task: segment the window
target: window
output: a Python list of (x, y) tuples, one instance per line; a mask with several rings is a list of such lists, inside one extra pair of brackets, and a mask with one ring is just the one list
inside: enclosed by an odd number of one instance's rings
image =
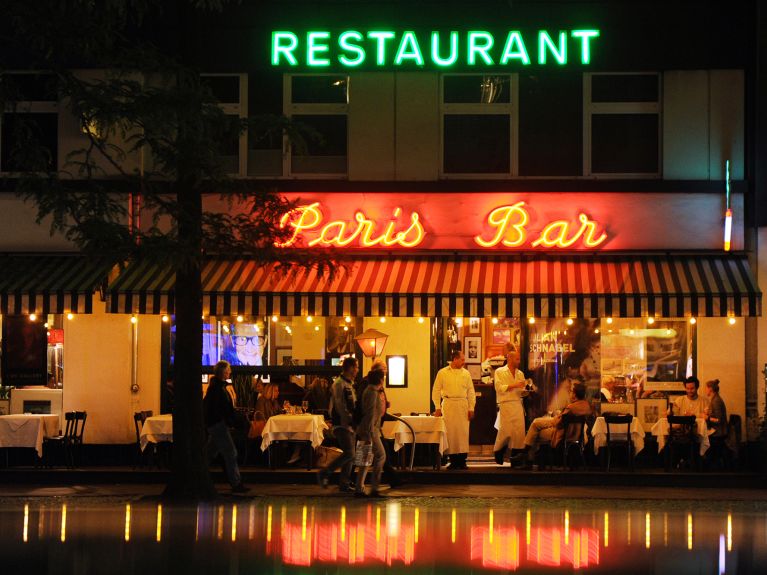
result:
[(660, 76), (654, 74), (585, 74), (584, 79), (584, 175), (603, 175), (660, 176)]
[(552, 73), (539, 70), (519, 73), (519, 175), (535, 177), (571, 177), (583, 175), (583, 101), (582, 74), (559, 69)]
[(517, 171), (517, 98), (518, 88), (516, 75), (443, 75), (441, 85), (442, 175), (450, 177), (472, 175), (515, 175)]
[(290, 144), (291, 153), (286, 159), (288, 166), (285, 172), (294, 175), (345, 175), (347, 171), (349, 77), (342, 75), (285, 75), (284, 88), (286, 107), (284, 111), (285, 115), (291, 117), (297, 129), (296, 137)]
[(52, 74), (32, 73), (7, 73), (0, 76), (0, 100), (5, 102), (5, 107), (0, 124), (0, 172), (39, 172), (54, 171), (58, 169), (58, 97), (55, 78)]
[(224, 172), (231, 175), (245, 175), (247, 171), (246, 167), (247, 157), (247, 132), (240, 133), (239, 127), (240, 121), (248, 116), (247, 99), (247, 75), (243, 74), (236, 75), (230, 74), (201, 74), (201, 83), (207, 87), (218, 102), (221, 109), (230, 121), (227, 125), (222, 128), (219, 151)]
[(283, 124), (279, 119), (283, 114), (283, 80), (281, 74), (254, 74), (248, 93), (248, 108), (251, 115), (255, 117), (248, 131), (248, 176), (259, 177), (278, 177), (283, 175), (284, 137)]

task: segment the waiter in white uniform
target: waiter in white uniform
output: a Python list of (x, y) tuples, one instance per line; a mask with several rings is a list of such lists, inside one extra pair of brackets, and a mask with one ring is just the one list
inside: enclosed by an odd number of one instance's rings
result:
[(432, 391), (432, 399), (436, 407), (435, 416), (444, 416), (447, 431), (448, 449), (450, 461), (449, 469), (467, 469), (466, 460), (469, 449), (469, 421), (473, 419), (476, 399), (472, 378), (468, 371), (464, 368), (465, 358), (462, 351), (453, 351), (450, 364), (438, 371)]
[(494, 383), (496, 394), (496, 400), (499, 406), (498, 431), (494, 447), (495, 460), (499, 465), (503, 464), (507, 448), (516, 449), (524, 449), (525, 423), (523, 404), (523, 392), (526, 384), (523, 372), (518, 369), (520, 361), (520, 353), (513, 343), (505, 343), (505, 350), (507, 364), (495, 370)]

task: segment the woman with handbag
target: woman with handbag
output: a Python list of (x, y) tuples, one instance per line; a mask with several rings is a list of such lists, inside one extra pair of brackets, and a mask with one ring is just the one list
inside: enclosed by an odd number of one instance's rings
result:
[[(357, 427), (358, 446), (356, 451), (359, 456), (355, 462), (358, 466), (355, 494), (356, 497), (382, 497), (378, 490), (382, 472), (386, 457), (384, 448), (381, 439), (381, 420), (385, 411), (385, 405), (380, 392), (384, 381), (384, 371), (371, 371), (368, 375), (368, 384), (365, 388), (360, 399), (361, 405), (361, 418)], [(373, 474), (370, 493), (366, 494), (364, 490), (365, 480), (370, 466), (368, 454), (372, 451)]]

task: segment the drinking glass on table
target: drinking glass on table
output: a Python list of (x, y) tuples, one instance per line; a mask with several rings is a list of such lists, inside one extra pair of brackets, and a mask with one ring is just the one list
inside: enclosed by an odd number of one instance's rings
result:
[(283, 409), (285, 414), (292, 414), (292, 407), (289, 401), (285, 400), (283, 404)]
[(301, 405), (303, 413), (309, 413), (309, 403), (307, 400), (303, 400)]

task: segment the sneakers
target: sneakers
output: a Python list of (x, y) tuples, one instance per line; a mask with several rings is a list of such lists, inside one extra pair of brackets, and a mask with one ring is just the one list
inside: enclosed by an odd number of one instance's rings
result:
[(237, 493), (241, 494), (246, 493), (250, 491), (250, 487), (249, 487), (242, 483), (240, 483), (232, 487), (232, 493)]

